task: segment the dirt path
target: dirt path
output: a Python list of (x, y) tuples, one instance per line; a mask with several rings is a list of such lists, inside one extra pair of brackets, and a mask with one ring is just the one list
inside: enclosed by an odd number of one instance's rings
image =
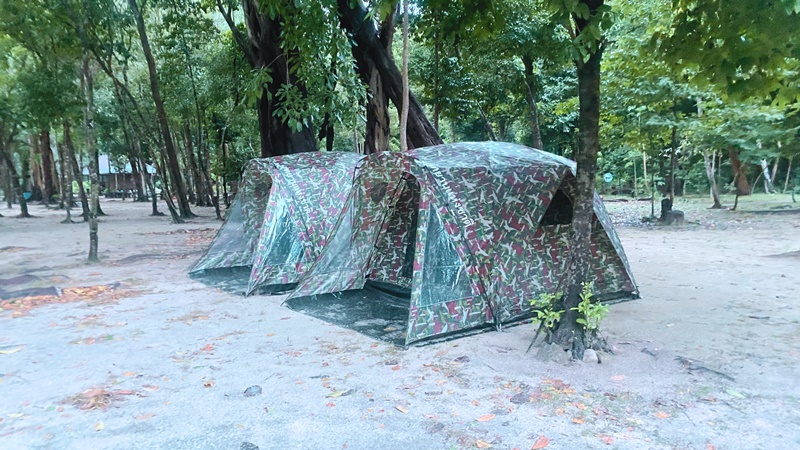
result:
[(31, 208), (37, 219), (0, 218), (0, 285), (0, 290), (55, 287), (63, 291), (62, 297), (41, 297), (36, 307), (0, 311), (0, 448), (237, 449), (269, 448), (354, 449), (530, 448), (547, 443), (547, 449), (604, 448), (727, 449), (800, 447), (800, 258), (790, 252), (800, 250), (800, 219), (796, 216), (745, 216), (738, 225), (708, 227), (708, 223), (677, 229), (619, 228), (643, 299), (615, 306), (604, 328), (619, 352), (594, 365), (543, 363), (524, 353), (535, 327), (525, 325), (405, 351), (283, 308), (280, 297), (236, 297), (186, 278), (186, 271), (199, 256), (218, 225), (210, 210), (199, 210), (202, 217), (180, 226), (147, 215), (149, 205), (109, 200), (102, 205), (109, 214), (100, 224), (101, 265), (83, 264), (88, 238), (85, 224), (60, 225), (61, 213)]

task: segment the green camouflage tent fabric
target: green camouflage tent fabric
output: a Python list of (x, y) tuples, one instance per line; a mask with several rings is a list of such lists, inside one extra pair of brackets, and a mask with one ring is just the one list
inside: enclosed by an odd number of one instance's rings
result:
[[(482, 326), (513, 321), (531, 314), (529, 301), (542, 293), (563, 290), (565, 281), (571, 212), (570, 196), (575, 184), (574, 163), (556, 155), (518, 145), (503, 143), (456, 143), (412, 150), (406, 153), (381, 153), (370, 156), (357, 171), (356, 181), (329, 242), (312, 269), (301, 280), (291, 298), (364, 288), (366, 281), (390, 284), (411, 289), (406, 344), (432, 337)], [(638, 292), (619, 239), (599, 196), (595, 196), (595, 215), (591, 244), (594, 293), (602, 298), (635, 296)]]
[(346, 152), (308, 152), (277, 157), (251, 160), (244, 170), (239, 190), (226, 220), (205, 254), (191, 270), (190, 274), (200, 277), (224, 269), (251, 268), (247, 294), (266, 285), (282, 285), (296, 282), (316, 259), (326, 243), (325, 237), (334, 224), (349, 194), (356, 168), (364, 156)]

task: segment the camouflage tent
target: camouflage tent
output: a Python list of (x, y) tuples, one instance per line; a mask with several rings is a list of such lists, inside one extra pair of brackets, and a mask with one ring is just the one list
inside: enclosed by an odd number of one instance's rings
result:
[(227, 281), (233, 273), (248, 272), (246, 294), (266, 286), (287, 286), (296, 282), (316, 259), (326, 243), (325, 237), (335, 222), (350, 191), (355, 169), (364, 156), (343, 152), (309, 152), (278, 157), (251, 160), (244, 171), (238, 192), (226, 220), (204, 255), (190, 271), (191, 276)]
[[(291, 298), (330, 301), (329, 293), (368, 289), (391, 290), (405, 298), (407, 313), (401, 336), (405, 344), (450, 333), (514, 321), (530, 315), (529, 301), (542, 293), (562, 290), (565, 286), (569, 231), (572, 218), (571, 198), (575, 188), (574, 163), (556, 155), (513, 144), (497, 143), (459, 143), (411, 150), (407, 153), (383, 153), (370, 156), (358, 171), (351, 193), (329, 242), (314, 267), (302, 278)], [(595, 196), (591, 270), (596, 296), (606, 299), (636, 296), (636, 286), (620, 242), (599, 196)]]

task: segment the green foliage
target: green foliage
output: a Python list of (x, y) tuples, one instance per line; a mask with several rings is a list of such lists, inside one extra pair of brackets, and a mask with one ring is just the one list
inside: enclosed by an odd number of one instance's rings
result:
[(593, 283), (585, 282), (582, 285), (582, 291), (580, 295), (580, 301), (577, 307), (571, 309), (579, 313), (579, 317), (576, 322), (584, 327), (585, 336), (596, 336), (599, 331), (601, 322), (607, 315), (609, 311), (609, 307), (598, 302), (593, 302)]
[(540, 323), (540, 327), (544, 329), (549, 340), (564, 312), (563, 308), (558, 310), (563, 294), (559, 292), (557, 293), (541, 293), (538, 298), (530, 300), (530, 304), (536, 315), (534, 322)]

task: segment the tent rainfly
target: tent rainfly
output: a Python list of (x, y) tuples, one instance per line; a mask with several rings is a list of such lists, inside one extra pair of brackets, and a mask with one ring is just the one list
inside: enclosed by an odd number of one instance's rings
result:
[[(400, 296), (409, 313), (403, 336), (405, 344), (485, 326), (499, 326), (531, 315), (530, 300), (542, 294), (566, 290), (569, 236), (572, 218), (571, 200), (576, 183), (574, 162), (546, 152), (506, 143), (456, 143), (412, 150), (406, 153), (385, 152), (369, 156), (358, 170), (353, 188), (327, 245), (313, 267), (303, 277), (289, 299), (324, 302), (343, 291), (378, 292), (377, 299), (389, 290)], [(623, 249), (600, 197), (595, 195), (591, 250), (591, 271), (595, 295), (602, 300), (638, 297), (638, 291)]]
[(350, 192), (356, 167), (364, 157), (358, 154), (343, 152), (308, 152), (277, 157), (251, 160), (244, 170), (237, 194), (226, 220), (204, 255), (190, 271), (190, 275), (199, 278), (225, 280), (235, 272), (246, 271), (250, 273), (246, 293), (269, 287), (281, 289), (292, 287), (316, 259), (326, 243), (326, 236), (334, 224)]

